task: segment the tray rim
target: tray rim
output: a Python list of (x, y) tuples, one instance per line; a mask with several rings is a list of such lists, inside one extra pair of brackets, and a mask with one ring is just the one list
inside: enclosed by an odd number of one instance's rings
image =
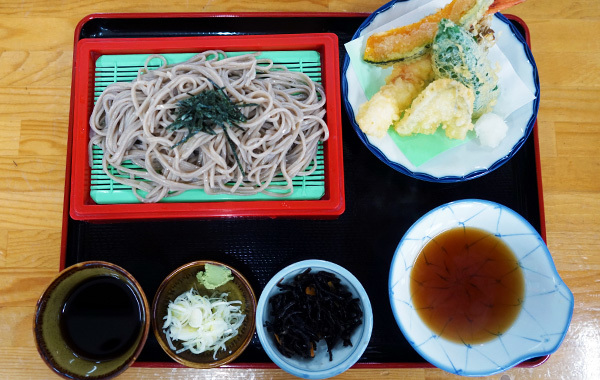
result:
[[(267, 12), (213, 12), (209, 13), (195, 12), (186, 12), (184, 13), (93, 13), (82, 18), (76, 26), (74, 34), (73, 67), (75, 67), (76, 61), (75, 49), (83, 26), (91, 20), (100, 19), (141, 18), (206, 18), (223, 17), (228, 18), (261, 17), (300, 17), (304, 18), (345, 17), (351, 18), (356, 17), (368, 17), (371, 13), (357, 12)], [(69, 219), (69, 211), (72, 144), (73, 91), (71, 91), (71, 100), (70, 105), (65, 176), (65, 187), (63, 207), (63, 216), (59, 270), (63, 270), (65, 266), (67, 243), (67, 234)], [(535, 160), (540, 222), (540, 234), (546, 243), (546, 229), (540, 156), (538, 125), (536, 120), (533, 130)], [(355, 364), (351, 369), (400, 369), (437, 368), (428, 362), (388, 362), (384, 363), (370, 361)], [(277, 369), (278, 367), (272, 362), (259, 363), (245, 362), (234, 362), (223, 366), (220, 368), (243, 369)], [(135, 361), (132, 366), (146, 368), (188, 368), (176, 362), (143, 362)], [(507, 19), (519, 23), (524, 31), (524, 38), (531, 49), (529, 28), (525, 22), (518, 16), (507, 14), (503, 14)], [(534, 368), (540, 366), (548, 360), (550, 355), (538, 357), (538, 360), (519, 363), (516, 368)], [(74, 84), (74, 70), (71, 77)]]

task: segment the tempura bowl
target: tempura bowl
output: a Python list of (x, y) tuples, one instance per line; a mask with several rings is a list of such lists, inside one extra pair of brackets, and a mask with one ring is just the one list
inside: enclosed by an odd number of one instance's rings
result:
[[(400, 242), (393, 258), (389, 279), (389, 296), (395, 318), (406, 339), (421, 356), (434, 365), (453, 374), (469, 376), (486, 376), (501, 372), (526, 360), (551, 354), (558, 349), (569, 327), (574, 305), (573, 295), (558, 274), (547, 246), (535, 228), (515, 211), (497, 203), (481, 200), (462, 200), (443, 205), (427, 213), (408, 230)], [(477, 344), (455, 343), (432, 331), (421, 319), (414, 305), (410, 288), (411, 273), (416, 259), (424, 246), (440, 233), (456, 227), (474, 227), (488, 231), (506, 243), (515, 255), (524, 277), (525, 289), (520, 311), (516, 319), (508, 329), (491, 340)]]

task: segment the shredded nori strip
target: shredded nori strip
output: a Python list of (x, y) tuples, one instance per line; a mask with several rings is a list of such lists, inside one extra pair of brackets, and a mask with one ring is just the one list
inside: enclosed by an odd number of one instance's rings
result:
[(175, 112), (176, 120), (167, 127), (168, 130), (172, 130), (187, 129), (187, 133), (183, 139), (173, 146), (174, 148), (186, 142), (193, 136), (200, 132), (202, 132), (212, 135), (216, 135), (214, 128), (220, 126), (223, 130), (225, 136), (229, 144), (234, 157), (243, 176), (246, 175), (243, 168), (236, 151), (236, 147), (226, 129), (228, 125), (243, 129), (239, 124), (247, 121), (246, 116), (239, 110), (243, 107), (254, 107), (258, 104), (234, 104), (223, 89), (226, 87), (219, 87), (212, 80), (208, 79), (213, 86), (213, 89), (208, 89), (184, 99), (178, 102), (178, 107)]
[(290, 358), (296, 355), (306, 359), (314, 357), (318, 341), (324, 339), (326, 343), (330, 361), (334, 360), (332, 350), (341, 339), (343, 346), (353, 346), (350, 338), (355, 329), (362, 324), (362, 318), (363, 314), (358, 299), (353, 296), (334, 274), (322, 271), (311, 273), (311, 267), (294, 277), (293, 282), (286, 284), (278, 283), (281, 292), (270, 298), (271, 312), (271, 320), (265, 322), (266, 329), (275, 335), (275, 339), (278, 350), (285, 356)]

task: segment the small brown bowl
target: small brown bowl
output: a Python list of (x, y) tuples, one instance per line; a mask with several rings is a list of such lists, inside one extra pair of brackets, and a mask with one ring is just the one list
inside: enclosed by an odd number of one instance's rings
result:
[[(34, 321), (34, 333), (37, 349), (44, 362), (57, 374), (68, 379), (110, 379), (122, 373), (137, 359), (147, 339), (150, 325), (150, 309), (143, 290), (133, 276), (119, 266), (107, 262), (97, 261), (89, 261), (76, 264), (61, 271), (44, 292), (37, 303)], [(88, 295), (92, 288), (104, 290), (107, 288), (97, 287), (98, 282), (120, 290), (115, 293), (118, 297), (101, 299), (101, 294), (91, 305), (94, 309), (86, 310), (87, 315), (93, 318), (100, 314), (111, 314), (110, 309), (115, 307), (116, 298), (124, 302), (116, 304), (123, 307), (119, 312), (126, 312), (135, 328), (126, 330), (127, 337), (112, 329), (113, 335), (100, 333), (92, 337), (103, 339), (90, 351), (82, 351), (77, 344), (88, 338), (79, 334), (74, 338), (68, 332), (73, 324), (74, 319), (82, 315), (75, 312), (70, 313), (78, 295), (84, 294)], [(94, 328), (94, 323), (90, 323), (90, 329)], [(88, 300), (94, 297), (80, 297)], [(97, 328), (94, 332), (105, 331)], [(86, 342), (96, 342), (96, 338)], [(104, 352), (98, 351), (105, 349), (109, 350)], [(120, 319), (118, 324), (123, 325)]]
[[(196, 261), (184, 265), (172, 272), (160, 285), (155, 295), (152, 307), (152, 322), (154, 334), (163, 350), (175, 361), (188, 367), (204, 369), (218, 367), (230, 362), (237, 358), (246, 348), (254, 335), (255, 327), (256, 297), (248, 281), (235, 269), (223, 263), (211, 261)], [(180, 295), (190, 290), (194, 287), (200, 295), (212, 295), (214, 291), (228, 294), (228, 301), (238, 300), (242, 302), (240, 311), (246, 316), (238, 331), (238, 335), (226, 342), (226, 350), (219, 350), (214, 359), (212, 350), (197, 354), (187, 351), (177, 353), (169, 347), (166, 336), (163, 330), (164, 317), (166, 316), (169, 302), (174, 300)], [(232, 271), (233, 280), (213, 290), (206, 289), (202, 284), (198, 282), (196, 276), (198, 272), (204, 270), (206, 263), (225, 267)], [(183, 346), (180, 341), (173, 341), (174, 346), (178, 349)]]

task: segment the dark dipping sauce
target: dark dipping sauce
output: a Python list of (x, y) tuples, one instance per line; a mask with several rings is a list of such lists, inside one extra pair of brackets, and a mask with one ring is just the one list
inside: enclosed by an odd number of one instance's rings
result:
[(499, 238), (491, 233), (481, 229), (469, 227), (461, 227), (445, 231), (428, 242), (419, 254), (412, 270), (410, 284), (413, 303), (420, 317), (429, 328), (442, 338), (459, 343), (474, 344), (490, 341), (508, 330), (519, 314), (524, 296), (525, 287), (523, 274), (516, 257), (509, 247)]
[(60, 329), (67, 343), (76, 355), (94, 361), (103, 361), (116, 358), (123, 354), (132, 346), (139, 335), (142, 322), (141, 308), (139, 304), (134, 291), (127, 283), (114, 277), (102, 275), (84, 281), (68, 296), (63, 306), (60, 318)]

